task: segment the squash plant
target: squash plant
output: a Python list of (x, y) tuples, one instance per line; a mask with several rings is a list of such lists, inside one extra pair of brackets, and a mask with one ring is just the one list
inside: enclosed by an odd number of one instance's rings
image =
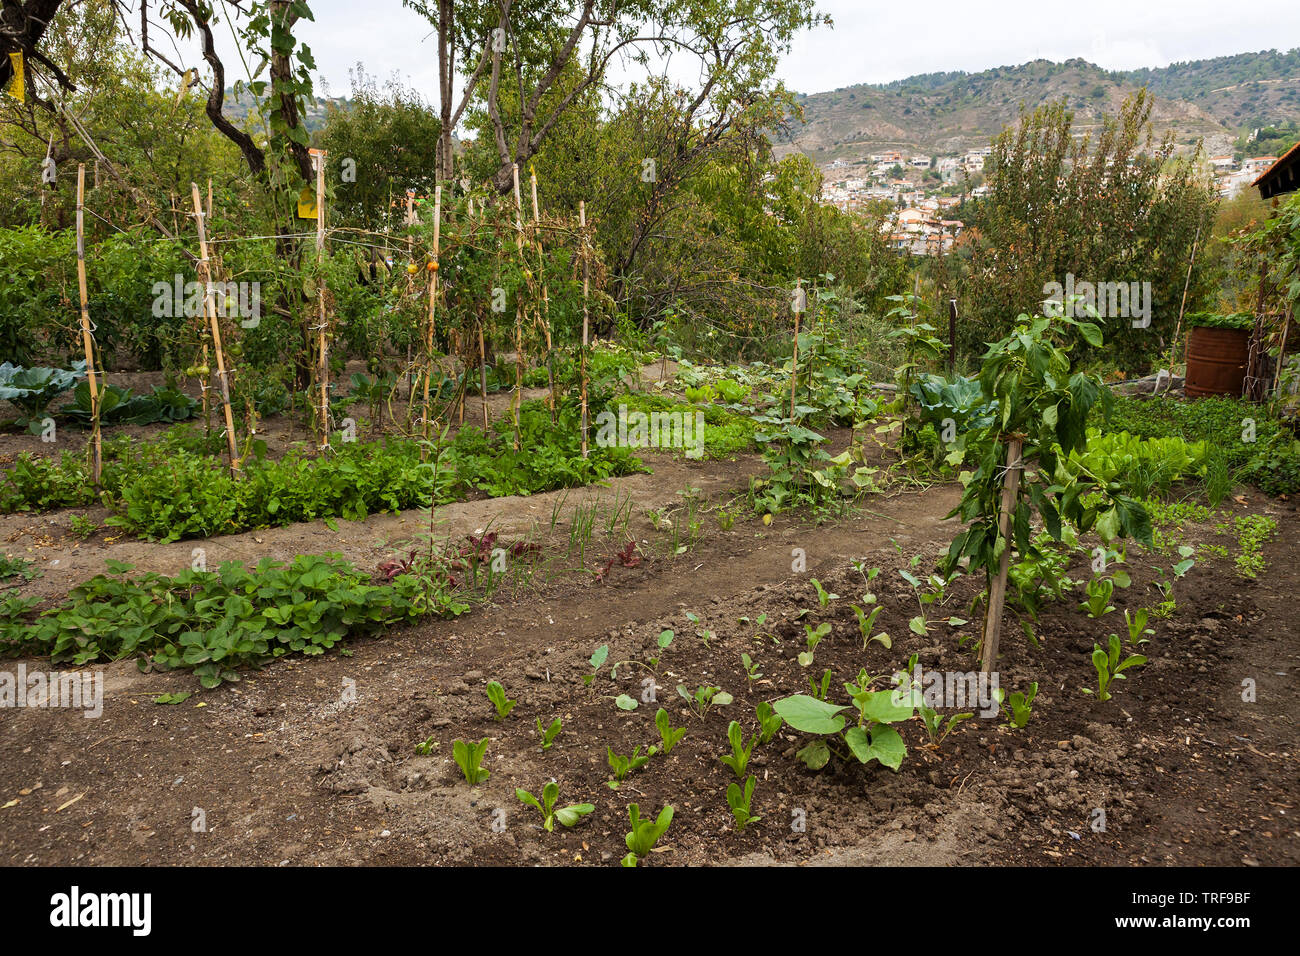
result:
[[(1052, 540), (1062, 541), (1065, 522), (1081, 533), (1095, 530), (1106, 542), (1126, 536), (1152, 546), (1151, 519), (1139, 501), (1123, 494), (1123, 486), (1116, 480), (1103, 480), (1089, 470), (1078, 455), (1087, 445), (1087, 417), (1098, 401), (1106, 414), (1113, 399), (1098, 377), (1072, 371), (1063, 326), (1074, 326), (1090, 346), (1102, 346), (1102, 332), (1096, 323), (1067, 316), (1020, 316), (1011, 335), (991, 345), (983, 357), (979, 379), (984, 401), (997, 404), (990, 423), (976, 424), (961, 438), (955, 459), (975, 468), (961, 474), (965, 490), (960, 503), (949, 516), (960, 516), (967, 527), (954, 538), (940, 566), (948, 576), (955, 572), (963, 559), (969, 559), (967, 573), (984, 572), (991, 591), (1004, 549), (1013, 546), (1023, 556), (1037, 556), (1031, 536), (1031, 520), (1037, 515)], [(999, 528), (1009, 442), (1020, 441), (1022, 477), (1011, 505), (1008, 541)]]

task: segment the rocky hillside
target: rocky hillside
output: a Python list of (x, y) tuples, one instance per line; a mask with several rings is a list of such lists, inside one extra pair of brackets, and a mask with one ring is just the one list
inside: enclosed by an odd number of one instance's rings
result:
[(1126, 96), (1146, 84), (1154, 94), (1153, 121), (1158, 131), (1172, 130), (1180, 143), (1191, 144), (1203, 137), (1211, 153), (1231, 153), (1233, 140), (1252, 127), (1300, 118), (1300, 52), (1249, 54), (1124, 73), (1107, 71), (1079, 58), (1061, 64), (1043, 60), (976, 73), (925, 74), (882, 85), (865, 84), (800, 97), (805, 119), (778, 138), (783, 145), (800, 149), (819, 163), (838, 158), (852, 159), (887, 148), (927, 154), (950, 153), (985, 145), (1007, 124), (1015, 122), (1022, 105), (1031, 107), (1064, 97), (1075, 113), (1076, 129), (1083, 131), (1097, 124), (1103, 115), (1114, 115)]

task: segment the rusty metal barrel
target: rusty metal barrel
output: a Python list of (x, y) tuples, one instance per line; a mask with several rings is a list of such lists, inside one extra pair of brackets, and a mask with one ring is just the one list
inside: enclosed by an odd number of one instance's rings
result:
[(1189, 330), (1185, 392), (1188, 397), (1219, 395), (1241, 397), (1248, 360), (1249, 331), (1237, 328), (1207, 327), (1194, 325)]

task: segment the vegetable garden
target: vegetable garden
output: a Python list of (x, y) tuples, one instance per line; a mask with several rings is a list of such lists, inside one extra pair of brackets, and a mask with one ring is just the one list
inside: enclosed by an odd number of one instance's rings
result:
[[(429, 176), (387, 180), (365, 218), (324, 133), (313, 142), (286, 105), (305, 100), (303, 54), (273, 2), (241, 37), (278, 64), (258, 88), (267, 129), (248, 141), (265, 167), (149, 195), (95, 182), (114, 164), (84, 129), (66, 225), (0, 228), (0, 272), (24, 277), (0, 290), (0, 721), (0, 858), (9, 863), (462, 863), (650, 866), (729, 863), (1294, 864), (1295, 594), (1300, 463), (1287, 344), (1300, 218), (1296, 201), (1238, 242), (1232, 268), (1259, 279), (1217, 299), (1187, 278), (1148, 344), (1127, 320), (1027, 300), (1013, 313), (960, 315), (958, 303), (986, 301), (943, 270), (983, 268), (990, 251), (936, 265), (897, 258), (865, 224), (792, 198), (804, 166), (780, 164), (748, 135), (766, 128), (774, 103), (747, 102), (730, 140), (657, 86), (645, 95), (665, 119), (663, 178), (635, 179), (631, 213), (559, 179), (554, 153), (539, 149), (500, 165), (491, 149), (557, 93), (499, 102), (500, 56), (478, 143), (453, 157), (440, 134)], [(1252, 295), (1252, 395), (1188, 399), (1172, 386), (1184, 312), (1224, 318)], [(609, 157), (642, 134), (631, 110), (598, 124)], [(675, 167), (672, 135), (687, 136), (715, 166)], [(572, 62), (557, 68), (582, 109), (594, 109)], [(99, 700), (99, 713), (60, 703), (71, 685)], [(788, 33), (808, 14), (799, 3), (774, 5)], [(1187, 224), (1214, 215), (1186, 195)]]

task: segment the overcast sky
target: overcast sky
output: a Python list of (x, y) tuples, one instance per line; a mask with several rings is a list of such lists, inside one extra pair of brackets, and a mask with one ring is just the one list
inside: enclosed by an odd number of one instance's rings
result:
[[(920, 73), (957, 70), (973, 72), (1043, 57), (1058, 61), (1079, 56), (1112, 70), (1165, 66), (1172, 62), (1263, 50), (1300, 48), (1300, 4), (1295, 0), (1091, 0), (928, 0), (922, 2), (822, 0), (820, 10), (831, 15), (835, 25), (802, 35), (781, 65), (780, 75), (795, 91), (813, 93), (863, 82), (887, 82)], [(383, 80), (396, 70), (430, 102), (436, 100), (436, 51), (429, 23), (394, 0), (312, 0), (316, 23), (303, 25), (302, 37), (310, 46), (333, 96), (349, 93), (348, 69), (360, 60), (369, 72)], [(237, 60), (232, 51), (227, 61), (234, 80)]]

